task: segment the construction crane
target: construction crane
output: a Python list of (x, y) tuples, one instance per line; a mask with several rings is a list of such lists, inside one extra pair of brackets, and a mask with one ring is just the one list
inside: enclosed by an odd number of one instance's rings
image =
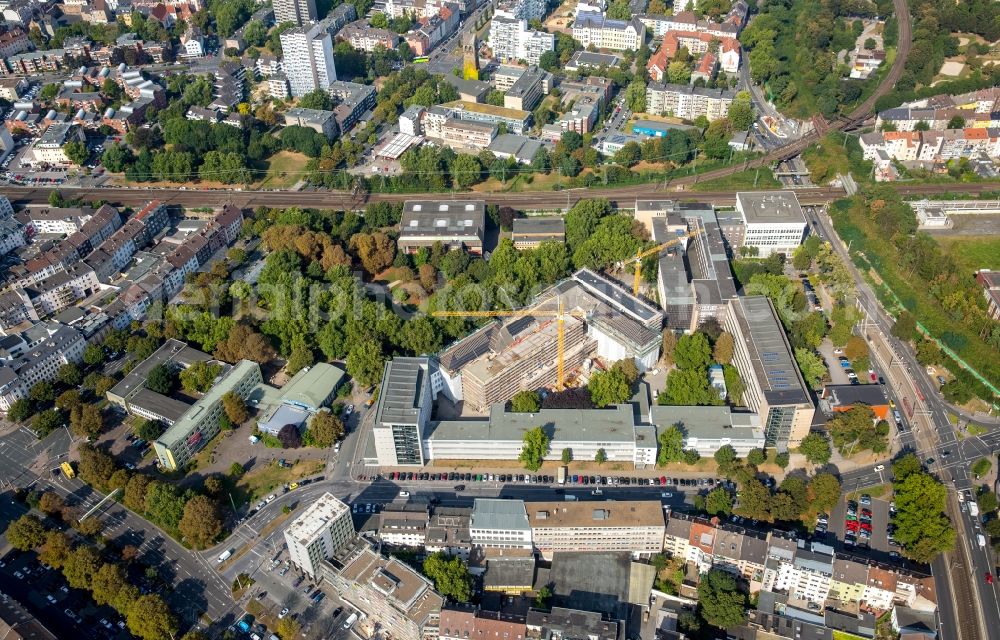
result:
[(657, 254), (667, 248), (697, 235), (701, 232), (695, 231), (672, 239), (666, 242), (651, 248), (637, 252), (636, 257), (628, 260), (624, 263), (635, 261), (634, 278), (632, 291), (633, 295), (639, 296), (641, 277), (641, 268), (642, 260), (651, 255)]
[(557, 322), (557, 389), (561, 390), (565, 384), (564, 371), (564, 325), (566, 316), (581, 318), (586, 318), (586, 314), (581, 311), (565, 311), (563, 302), (559, 300), (559, 310), (536, 310), (528, 309), (488, 311), (433, 311), (432, 315), (438, 317), (461, 317), (480, 318), (503, 317), (555, 317)]

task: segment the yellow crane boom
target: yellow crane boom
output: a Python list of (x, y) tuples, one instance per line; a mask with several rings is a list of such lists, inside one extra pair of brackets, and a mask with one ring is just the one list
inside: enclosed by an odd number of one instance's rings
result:
[(491, 317), (555, 317), (557, 321), (557, 388), (561, 390), (565, 382), (564, 373), (564, 341), (565, 337), (564, 324), (567, 315), (579, 318), (585, 318), (586, 314), (580, 311), (566, 311), (560, 299), (558, 310), (533, 310), (529, 309), (511, 310), (476, 311), (434, 311), (431, 315), (438, 317), (472, 317), (476, 318)]
[(683, 236), (679, 236), (661, 244), (637, 253), (636, 257), (628, 260), (635, 262), (633, 288), (632, 292), (634, 296), (639, 294), (641, 279), (641, 264), (643, 259), (651, 255), (657, 254), (667, 248), (697, 235), (700, 232), (692, 232)]

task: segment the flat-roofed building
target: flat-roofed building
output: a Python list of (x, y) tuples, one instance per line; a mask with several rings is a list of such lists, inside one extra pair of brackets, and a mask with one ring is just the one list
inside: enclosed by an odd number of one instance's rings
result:
[(301, 515), (294, 519), (284, 532), (290, 559), (293, 565), (314, 579), (318, 576), (320, 563), (331, 557), (339, 550), (348, 544), (355, 534), (350, 507), (328, 492), (311, 503)]
[(571, 502), (562, 501), (558, 502), (527, 502), (525, 507), (532, 530), (532, 538), (535, 549), (546, 559), (551, 560), (553, 553), (561, 551), (591, 552), (628, 552), (637, 557), (655, 554), (662, 552), (665, 527), (663, 512), (659, 501), (637, 501)]
[(485, 548), (532, 550), (532, 531), (523, 499), (516, 499), (475, 498), (470, 523), (470, 536), (474, 545)]
[(299, 126), (309, 128), (323, 135), (329, 140), (333, 140), (339, 131), (334, 111), (331, 111), (294, 107), (285, 112), (284, 117), (286, 126)]
[(609, 69), (618, 67), (621, 61), (620, 57), (613, 54), (593, 52), (581, 50), (574, 53), (566, 64), (565, 69), (568, 71), (577, 71), (583, 69), (599, 69), (602, 67)]
[(404, 465), (421, 465), (425, 462), (422, 450), (423, 429), (429, 420), (432, 407), (432, 388), (430, 364), (428, 358), (395, 358), (385, 364), (373, 428), (373, 437), (379, 465), (395, 466)]
[(870, 384), (842, 385), (826, 385), (822, 392), (820, 404), (824, 411), (831, 413), (848, 411), (858, 405), (870, 407), (878, 420), (889, 420), (890, 407), (888, 399), (883, 390), (882, 385)]
[(235, 365), (200, 399), (193, 405), (164, 433), (153, 443), (160, 465), (171, 471), (183, 468), (195, 453), (211, 440), (220, 430), (219, 418), (223, 413), (222, 397), (230, 391), (245, 400), (262, 380), (260, 368), (257, 363), (247, 360), (242, 360)]
[(561, 640), (569, 638), (585, 638), (589, 640), (619, 640), (619, 622), (604, 619), (601, 613), (577, 610), (554, 606), (551, 611), (529, 610), (526, 622), (527, 636), (528, 640)]
[(536, 139), (513, 134), (504, 134), (496, 137), (490, 144), (488, 149), (496, 157), (505, 159), (512, 158), (520, 164), (528, 165), (532, 163), (537, 153), (544, 148), (542, 142)]
[(534, 249), (544, 242), (556, 242), (563, 243), (565, 239), (565, 220), (561, 217), (531, 217), (527, 218), (516, 218), (513, 222), (512, 240), (516, 249)]
[(795, 193), (791, 191), (773, 192), (737, 193), (736, 209), (743, 218), (745, 230), (743, 245), (757, 248), (759, 257), (766, 257), (774, 253), (791, 254), (802, 242), (806, 236), (807, 224), (805, 216)]
[(448, 249), (463, 249), (471, 253), (482, 254), (485, 224), (485, 200), (409, 200), (404, 203), (398, 247), (405, 253), (415, 253), (422, 247), (429, 248), (440, 241)]
[(484, 122), (466, 121), (455, 118), (448, 118), (441, 128), (441, 139), (444, 144), (453, 148), (458, 148), (482, 150), (490, 146), (499, 131), (497, 125)]
[(471, 120), (499, 125), (502, 123), (506, 125), (508, 132), (520, 135), (524, 133), (531, 121), (532, 116), (531, 112), (486, 104), (481, 104), (461, 100), (438, 105), (448, 113), (463, 120)]
[(650, 407), (650, 422), (656, 425), (661, 432), (675, 425), (684, 435), (684, 448), (696, 450), (704, 457), (710, 457), (723, 446), (732, 446), (739, 456), (744, 457), (753, 449), (765, 447), (765, 435), (758, 414), (746, 412), (734, 412), (727, 406), (665, 406), (655, 405)]
[(339, 553), (330, 561), (322, 563), (321, 572), (342, 599), (367, 616), (369, 625), (379, 624), (392, 637), (401, 640), (426, 640), (438, 637), (441, 610), (445, 599), (434, 590), (431, 582), (399, 559), (382, 556), (363, 540), (355, 539), (354, 543)]
[(531, 111), (541, 101), (543, 94), (547, 94), (551, 81), (551, 75), (535, 66), (529, 66), (506, 92), (504, 98), (504, 108)]
[(763, 296), (745, 296), (731, 300), (723, 325), (733, 335), (735, 346), (733, 360), (746, 387), (743, 400), (749, 408), (761, 416), (767, 445), (781, 452), (797, 446), (808, 433), (815, 411), (809, 391), (802, 377), (780, 320), (770, 300)]

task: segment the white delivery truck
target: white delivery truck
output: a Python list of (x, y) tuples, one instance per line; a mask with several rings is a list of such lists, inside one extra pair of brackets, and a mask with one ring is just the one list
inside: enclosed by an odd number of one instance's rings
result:
[(979, 511), (978, 504), (974, 501), (969, 501), (969, 512), (972, 517), (978, 517)]
[(979, 547), (984, 548), (986, 545), (986, 540), (983, 534), (977, 534), (977, 540)]
[(232, 556), (233, 552), (231, 549), (224, 552), (218, 556), (217, 563), (220, 564)]
[(357, 613), (352, 613), (345, 621), (343, 624), (343, 629), (350, 629), (353, 625), (358, 619)]

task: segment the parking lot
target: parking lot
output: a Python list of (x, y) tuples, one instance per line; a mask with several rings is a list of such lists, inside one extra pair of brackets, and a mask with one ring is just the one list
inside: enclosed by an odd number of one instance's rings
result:
[(890, 552), (895, 553), (899, 551), (898, 547), (889, 544), (887, 536), (890, 516), (889, 509), (891, 494), (887, 493), (883, 496), (871, 496), (871, 505), (867, 506), (857, 503), (855, 516), (860, 522), (863, 517), (863, 509), (871, 510), (871, 533), (866, 545), (864, 538), (859, 535), (852, 536), (858, 541), (853, 545), (845, 544), (846, 524), (848, 517), (848, 500), (844, 497), (829, 516), (829, 529), (826, 542), (841, 550), (851, 553), (863, 553), (866, 549), (870, 550), (873, 557), (884, 560), (896, 558), (890, 557)]
[(106, 639), (131, 637), (125, 629), (125, 621), (110, 607), (97, 607), (85, 592), (69, 588), (61, 572), (42, 566), (33, 552), (21, 553), (13, 550), (0, 560), (0, 588), (6, 600), (8, 594), (17, 594), (17, 600), (34, 615), (44, 622), (57, 637), (66, 638)]

